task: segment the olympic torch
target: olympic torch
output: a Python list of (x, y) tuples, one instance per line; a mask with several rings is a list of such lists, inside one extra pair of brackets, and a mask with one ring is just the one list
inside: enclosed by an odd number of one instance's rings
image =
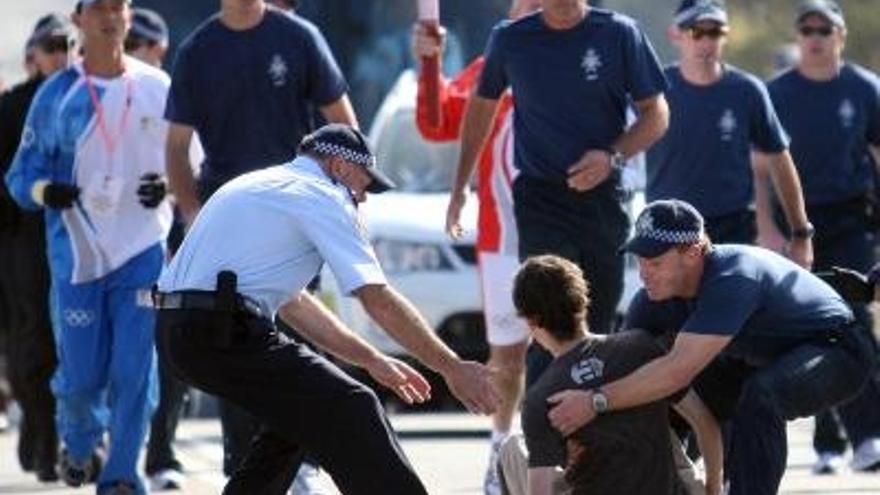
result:
[[(421, 58), (422, 76), (425, 83), (426, 100), (427, 106), (425, 115), (430, 126), (439, 128), (441, 121), (440, 94), (441, 76), (439, 55)], [(439, 26), (439, 0), (418, 0), (418, 15), (419, 21), (430, 35), (440, 39)]]

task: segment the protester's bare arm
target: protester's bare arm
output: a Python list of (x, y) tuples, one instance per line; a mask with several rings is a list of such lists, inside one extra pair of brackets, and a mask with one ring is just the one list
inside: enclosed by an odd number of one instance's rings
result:
[(498, 100), (483, 98), (474, 93), (469, 100), (462, 127), (461, 136), (461, 149), (447, 212), (446, 227), (446, 232), (454, 238), (460, 237), (463, 232), (460, 222), (460, 215), (465, 203), (468, 186), (476, 165), (477, 160), (488, 136), (498, 107)]
[[(603, 386), (603, 390), (608, 400), (610, 410), (622, 410), (669, 397), (689, 384), (693, 379), (731, 340), (731, 336), (680, 332), (672, 349), (669, 353), (646, 364), (624, 378)], [(555, 405), (548, 415), (554, 427), (566, 436), (571, 434), (594, 419), (596, 414), (592, 406), (592, 391), (566, 390), (549, 397), (548, 401)]]
[(358, 120), (351, 103), (347, 95), (343, 95), (337, 100), (320, 108), (322, 114), (329, 123), (338, 123), (350, 125), (352, 127), (359, 128)]
[(479, 363), (468, 361), (463, 361), (437, 337), (421, 315), (408, 300), (389, 285), (369, 284), (354, 291), (367, 312), (387, 333), (424, 364), (443, 376), (453, 394), (472, 412), (487, 414), (494, 412), (498, 402), (498, 396), (492, 385), (489, 369)]
[(683, 416), (696, 434), (698, 446), (704, 460), (706, 495), (720, 495), (723, 483), (723, 444), (720, 426), (714, 416), (702, 400), (693, 390), (689, 390), (683, 398), (673, 406), (676, 411)]
[(302, 336), (320, 348), (349, 363), (366, 369), (377, 382), (392, 390), (407, 403), (420, 403), (430, 399), (430, 385), (422, 375), (401, 361), (385, 356), (364, 340), (352, 332), (315, 297), (303, 291), (292, 298), (279, 309), (279, 317), (286, 323), (297, 330)]
[(201, 207), (197, 192), (193, 166), (190, 160), (190, 149), (194, 132), (192, 127), (177, 123), (170, 123), (166, 145), (166, 170), (171, 191), (174, 194), (177, 206), (184, 218), (186, 224), (191, 225)]
[[(662, 137), (668, 127), (669, 115), (668, 105), (663, 95), (661, 94), (635, 102), (638, 111), (638, 117), (631, 127), (612, 144), (613, 152), (620, 152), (624, 158), (628, 158), (645, 150)], [(586, 151), (582, 157), (568, 168), (568, 186), (578, 191), (589, 191), (605, 181), (611, 175), (612, 169), (611, 152), (607, 150), (601, 150), (592, 149)]]
[[(753, 155), (759, 163), (764, 163), (778, 196), (788, 224), (793, 231), (801, 230), (807, 226), (808, 222), (800, 179), (790, 153), (786, 150), (778, 153), (767, 153), (755, 152)], [(813, 254), (812, 239), (808, 237), (793, 237), (788, 247), (788, 254), (791, 259), (805, 268), (811, 268), (813, 261)]]

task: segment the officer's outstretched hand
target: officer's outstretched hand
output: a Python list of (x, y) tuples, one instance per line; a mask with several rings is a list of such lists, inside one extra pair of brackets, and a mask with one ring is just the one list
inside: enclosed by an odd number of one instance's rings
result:
[(164, 178), (156, 173), (153, 172), (142, 175), (140, 179), (140, 185), (137, 191), (139, 202), (146, 208), (155, 208), (159, 206), (167, 194), (167, 186)]
[(492, 414), (496, 409), (500, 399), (492, 381), (492, 374), (489, 368), (477, 362), (471, 361), (459, 361), (444, 373), (444, 378), (450, 390), (467, 408), (470, 412), (478, 414)]
[(386, 356), (381, 356), (365, 367), (373, 379), (380, 384), (392, 390), (404, 401), (408, 404), (422, 403), (430, 399), (431, 386), (425, 377), (417, 371), (402, 361)]
[(54, 209), (66, 209), (72, 207), (74, 203), (78, 198), (80, 194), (80, 188), (72, 184), (58, 183), (47, 183), (43, 189), (42, 194), (42, 202), (46, 207)]
[(847, 302), (854, 303), (870, 303), (874, 298), (874, 288), (875, 284), (871, 282), (869, 278), (854, 270), (833, 266), (830, 271), (817, 273), (817, 275), (834, 288)]
[(572, 434), (580, 428), (592, 421), (596, 416), (590, 401), (590, 392), (572, 389), (559, 392), (551, 396), (547, 399), (552, 408), (548, 414), (548, 418), (553, 426), (564, 436), (568, 436)]

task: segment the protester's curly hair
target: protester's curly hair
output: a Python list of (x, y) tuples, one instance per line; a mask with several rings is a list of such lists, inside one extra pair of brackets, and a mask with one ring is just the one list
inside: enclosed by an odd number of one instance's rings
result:
[(527, 259), (520, 269), (514, 281), (513, 296), (515, 306), (519, 315), (561, 340), (568, 340), (576, 335), (578, 327), (586, 319), (589, 302), (589, 291), (587, 283), (580, 268), (566, 259), (552, 255), (543, 255)]

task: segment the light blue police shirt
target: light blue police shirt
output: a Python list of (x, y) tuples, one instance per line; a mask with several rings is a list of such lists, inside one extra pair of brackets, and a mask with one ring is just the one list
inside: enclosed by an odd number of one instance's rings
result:
[(187, 290), (215, 290), (217, 273), (224, 270), (234, 271), (238, 278), (238, 292), (256, 301), (267, 314), (273, 315), (284, 302), (301, 291), (327, 262), (341, 289), (347, 294), (365, 285), (387, 283), (349, 193), (345, 187), (332, 181), (313, 158), (299, 157), (289, 163), (245, 174), (221, 187), (203, 207), (175, 257), (162, 273), (158, 285), (160, 292)]

